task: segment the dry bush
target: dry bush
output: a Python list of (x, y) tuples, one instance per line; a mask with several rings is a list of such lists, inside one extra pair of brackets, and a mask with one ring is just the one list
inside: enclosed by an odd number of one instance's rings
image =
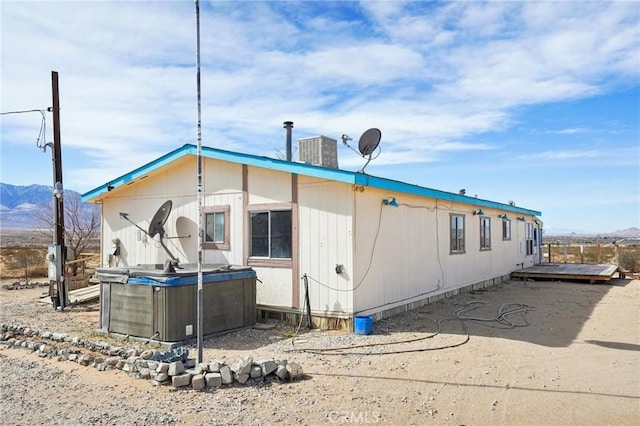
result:
[(637, 249), (630, 249), (619, 252), (619, 259), (618, 263), (621, 268), (626, 271), (631, 273), (635, 273), (640, 271), (640, 254)]
[(2, 275), (6, 277), (19, 278), (23, 278), (28, 283), (30, 278), (37, 277), (47, 276), (48, 269), (46, 259), (46, 249), (42, 248), (22, 247), (12, 247), (8, 248), (4, 248), (0, 250), (0, 257), (2, 261)]
[[(583, 244), (582, 254), (580, 250), (580, 245), (570, 245), (568, 246), (552, 244), (551, 249), (552, 262), (561, 263), (565, 261), (565, 257), (564, 254), (566, 249), (566, 263), (573, 263), (600, 264), (609, 264), (616, 263), (615, 256), (615, 249), (611, 246), (606, 246)], [(543, 247), (544, 252), (548, 253), (548, 246)]]
[(29, 271), (30, 276), (35, 278), (48, 277), (48, 267), (45, 265), (38, 265), (30, 268)]

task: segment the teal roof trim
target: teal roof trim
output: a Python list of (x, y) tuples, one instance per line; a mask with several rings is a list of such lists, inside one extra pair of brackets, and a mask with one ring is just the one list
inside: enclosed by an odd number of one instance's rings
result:
[(444, 201), (451, 201), (474, 205), (480, 207), (494, 208), (521, 214), (540, 216), (541, 212), (497, 202), (475, 198), (459, 194), (423, 187), (399, 181), (392, 180), (364, 174), (356, 174), (357, 179), (356, 184), (358, 185), (369, 186), (394, 192), (400, 192), (420, 196), (432, 198)]
[[(355, 181), (353, 176), (353, 172), (316, 166), (304, 163), (300, 163), (271, 158), (239, 153), (211, 148), (202, 147), (202, 155), (205, 157), (232, 162), (238, 163), (290, 173), (298, 174), (330, 180), (353, 184)], [(185, 145), (193, 148), (192, 153), (196, 156), (196, 147), (192, 145)]]
[[(207, 147), (202, 147), (202, 157), (209, 158), (290, 173), (313, 177), (350, 184), (367, 186), (385, 190), (438, 199), (438, 200), (458, 202), (481, 207), (494, 208), (521, 214), (541, 216), (541, 212), (510, 205), (429, 188), (361, 173), (321, 167), (304, 163), (291, 162), (283, 160), (223, 150)], [(187, 155), (197, 155), (197, 147), (192, 144), (187, 144), (157, 159), (82, 195), (82, 202), (88, 202), (117, 187), (122, 186), (146, 174)]]

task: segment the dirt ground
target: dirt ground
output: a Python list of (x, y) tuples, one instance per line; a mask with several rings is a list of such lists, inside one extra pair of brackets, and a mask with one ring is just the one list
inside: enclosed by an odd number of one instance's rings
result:
[[(582, 283), (513, 281), (491, 289), (465, 294), (375, 323), (373, 335), (362, 336), (341, 332), (301, 331), (293, 344), (294, 327), (279, 324), (269, 330), (248, 329), (205, 340), (204, 361), (226, 358), (231, 361), (250, 354), (256, 359), (273, 357), (298, 362), (306, 372), (302, 381), (256, 386), (236, 386), (203, 392), (152, 386), (149, 382), (131, 378), (121, 371), (102, 372), (73, 363), (42, 360), (21, 349), (7, 349), (0, 345), (0, 414), (3, 424), (243, 424), (252, 425), (283, 424), (372, 424), (413, 425), (436, 424), (474, 425), (640, 425), (640, 280), (612, 280), (610, 284), (591, 285)], [(81, 337), (100, 338), (92, 331), (99, 326), (96, 305), (56, 312), (48, 305), (36, 303), (45, 289), (0, 290), (0, 322), (25, 324), (39, 330), (62, 331)], [(487, 303), (467, 314), (476, 317), (495, 317), (503, 303), (517, 303), (536, 308), (524, 314), (509, 317), (515, 328), (489, 322), (450, 320), (441, 322), (442, 333), (427, 339), (438, 330), (438, 320), (451, 318), (454, 311), (473, 300)], [(374, 343), (384, 344), (333, 353), (298, 351), (304, 348), (325, 348)], [(410, 343), (391, 343), (421, 338)]]

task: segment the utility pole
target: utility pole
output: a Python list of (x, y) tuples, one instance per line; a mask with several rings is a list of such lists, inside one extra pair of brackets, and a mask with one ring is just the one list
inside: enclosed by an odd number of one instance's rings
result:
[[(59, 90), (58, 83), (58, 74), (55, 70), (51, 72), (52, 86), (52, 106), (49, 110), (53, 113), (53, 146), (51, 146), (53, 173), (54, 234), (53, 245), (49, 250), (49, 266), (50, 292), (54, 305), (57, 309), (56, 302), (58, 302), (61, 309), (65, 308), (67, 304), (67, 295), (65, 281), (65, 271), (66, 249), (64, 239), (64, 220), (63, 185), (61, 151)], [(55, 297), (55, 291), (57, 291), (57, 301)]]

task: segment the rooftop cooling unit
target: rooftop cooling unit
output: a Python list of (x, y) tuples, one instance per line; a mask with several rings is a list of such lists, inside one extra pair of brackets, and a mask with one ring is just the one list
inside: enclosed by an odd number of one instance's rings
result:
[(337, 140), (335, 139), (320, 135), (315, 137), (303, 138), (298, 140), (298, 147), (299, 161), (310, 164), (325, 167), (337, 169), (338, 167), (337, 150)]

